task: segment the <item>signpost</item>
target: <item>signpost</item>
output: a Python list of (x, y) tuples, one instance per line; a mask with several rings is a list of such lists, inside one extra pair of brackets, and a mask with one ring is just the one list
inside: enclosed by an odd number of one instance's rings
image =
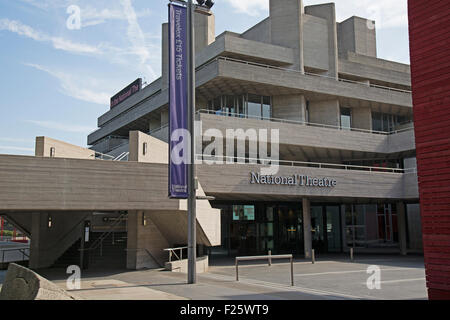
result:
[(195, 137), (194, 130), (195, 108), (195, 50), (194, 27), (194, 11), (203, 14), (210, 14), (209, 10), (215, 3), (211, 0), (197, 0), (199, 5), (194, 5), (192, 0), (185, 1), (177, 0), (170, 0), (169, 9), (169, 187), (169, 197), (177, 199), (187, 199), (188, 203), (188, 284), (196, 283), (196, 199), (195, 156), (194, 147)]

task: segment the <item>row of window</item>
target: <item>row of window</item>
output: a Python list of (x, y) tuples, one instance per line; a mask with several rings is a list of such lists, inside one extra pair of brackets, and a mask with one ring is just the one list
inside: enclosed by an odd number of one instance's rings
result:
[(272, 112), (271, 101), (271, 97), (251, 94), (220, 96), (208, 102), (208, 110), (212, 111), (219, 115), (223, 115), (235, 117), (248, 118), (254, 118), (258, 119), (267, 118), (265, 119), (271, 118)]
[[(227, 116), (245, 118), (268, 119), (272, 117), (272, 101), (271, 97), (251, 94), (244, 94), (242, 95), (228, 95), (220, 96), (208, 102), (208, 110), (213, 112), (218, 115), (223, 115)], [(382, 132), (391, 132), (400, 128), (405, 124), (411, 122), (411, 118), (406, 116), (401, 116), (390, 114), (372, 112), (372, 130)], [(340, 127), (349, 131), (352, 127), (352, 112), (351, 108), (342, 107), (340, 110)], [(309, 122), (309, 101), (307, 101), (306, 116), (306, 121)]]

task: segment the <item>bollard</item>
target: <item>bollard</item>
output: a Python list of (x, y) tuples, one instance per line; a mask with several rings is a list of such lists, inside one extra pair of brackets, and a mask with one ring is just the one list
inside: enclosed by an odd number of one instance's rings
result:
[(316, 250), (312, 249), (312, 255), (311, 256), (312, 260), (312, 264), (315, 264), (315, 251)]
[(290, 258), (291, 270), (291, 286), (294, 286), (294, 279), (293, 264), (293, 257)]
[(235, 259), (236, 274), (236, 281), (239, 281), (238, 270), (238, 259)]
[(268, 262), (269, 260), (269, 265), (270, 267), (272, 263), (272, 259), (270, 258), (271, 254), (271, 250), (269, 250), (268, 253), (269, 257)]
[(350, 248), (350, 258), (353, 263), (354, 260), (354, 249), (352, 248)]

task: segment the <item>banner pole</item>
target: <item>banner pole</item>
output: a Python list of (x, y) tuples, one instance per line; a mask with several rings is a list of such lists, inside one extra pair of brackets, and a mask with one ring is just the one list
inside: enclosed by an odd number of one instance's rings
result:
[(196, 284), (196, 201), (195, 165), (195, 150), (194, 146), (195, 140), (194, 124), (195, 112), (195, 67), (194, 22), (193, 23), (194, 13), (192, 0), (188, 0), (188, 12), (187, 16), (188, 38), (188, 120), (188, 130), (190, 134), (190, 162), (188, 166), (188, 190), (189, 194), (188, 201), (188, 284)]

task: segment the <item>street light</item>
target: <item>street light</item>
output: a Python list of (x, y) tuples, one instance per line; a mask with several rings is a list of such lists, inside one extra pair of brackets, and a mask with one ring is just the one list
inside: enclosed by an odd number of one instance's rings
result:
[(188, 189), (188, 262), (188, 283), (192, 284), (196, 283), (196, 249), (197, 245), (196, 232), (196, 202), (197, 198), (196, 194), (197, 184), (195, 173), (195, 135), (194, 130), (195, 108), (195, 50), (194, 27), (194, 13), (198, 13), (206, 15), (211, 15), (210, 9), (215, 3), (211, 0), (196, 0), (197, 5), (193, 4), (193, 0), (169, 0), (186, 6), (187, 10), (187, 69), (188, 88), (187, 93), (187, 97), (188, 121), (187, 128), (190, 134), (190, 161), (188, 165), (188, 177), (187, 181)]

